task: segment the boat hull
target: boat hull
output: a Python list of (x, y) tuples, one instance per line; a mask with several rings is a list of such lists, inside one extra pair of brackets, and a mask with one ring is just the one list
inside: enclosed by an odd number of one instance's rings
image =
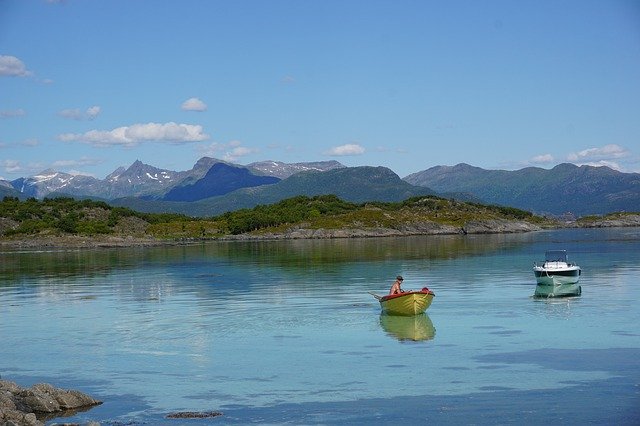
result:
[(538, 285), (546, 285), (550, 286), (566, 284), (577, 284), (580, 278), (581, 272), (579, 266), (572, 266), (561, 268), (554, 268), (550, 267), (536, 266), (534, 269), (534, 274)]
[(431, 305), (433, 298), (436, 295), (428, 289), (427, 290), (415, 291), (408, 291), (403, 293), (392, 295), (388, 295), (380, 298), (380, 304), (383, 312), (389, 315), (411, 316), (420, 314), (425, 312), (427, 308)]

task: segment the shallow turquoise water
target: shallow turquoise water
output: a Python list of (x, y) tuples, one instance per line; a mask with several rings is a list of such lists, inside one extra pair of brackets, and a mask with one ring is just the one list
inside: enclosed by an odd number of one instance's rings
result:
[[(311, 241), (210, 243), (196, 246), (114, 250), (0, 253), (0, 376), (26, 386), (44, 380), (60, 387), (79, 388), (106, 403), (64, 421), (98, 420), (104, 424), (181, 424), (163, 417), (174, 411), (222, 411), (224, 416), (207, 420), (188, 420), (188, 424), (228, 423), (293, 424), (381, 424), (433, 422), (455, 424), (543, 423), (561, 420), (563, 424), (601, 423), (636, 424), (640, 423), (640, 228), (605, 230), (567, 230), (516, 235), (424, 237)], [(581, 297), (553, 300), (534, 299), (533, 262), (542, 260), (546, 249), (566, 249), (583, 270)], [(428, 287), (437, 294), (426, 315), (411, 322), (381, 316), (378, 302), (367, 292), (386, 293), (396, 274), (404, 275), (404, 289)]]

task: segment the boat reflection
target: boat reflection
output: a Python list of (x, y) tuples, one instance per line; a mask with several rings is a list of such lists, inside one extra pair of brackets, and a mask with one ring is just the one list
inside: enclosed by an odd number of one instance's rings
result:
[(404, 316), (390, 315), (383, 313), (380, 316), (380, 323), (384, 331), (389, 335), (401, 341), (408, 340), (416, 341), (429, 340), (433, 339), (435, 335), (435, 329), (431, 320), (426, 313), (413, 316)]
[(576, 283), (570, 283), (568, 284), (554, 284), (556, 285), (537, 284), (535, 289), (534, 296), (536, 298), (545, 298), (562, 297), (581, 296), (581, 286)]

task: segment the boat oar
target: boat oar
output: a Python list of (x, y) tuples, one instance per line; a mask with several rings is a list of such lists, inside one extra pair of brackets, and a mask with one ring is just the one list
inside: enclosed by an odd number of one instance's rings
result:
[(373, 296), (378, 300), (379, 300), (383, 297), (381, 296), (380, 296), (372, 292), (367, 292)]

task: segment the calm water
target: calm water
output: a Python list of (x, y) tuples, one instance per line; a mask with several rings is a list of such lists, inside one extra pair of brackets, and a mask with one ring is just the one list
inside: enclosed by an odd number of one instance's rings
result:
[[(25, 387), (45, 380), (59, 387), (76, 388), (104, 401), (103, 405), (56, 422), (99, 421), (103, 424), (399, 424), (544, 424), (640, 424), (640, 228), (606, 230), (567, 230), (520, 235), (431, 237), (240, 243), (212, 243), (186, 247), (40, 252), (2, 252), (0, 260), (0, 375)], [(549, 249), (566, 249), (583, 270), (581, 297), (553, 300), (532, 299), (535, 283), (531, 267)], [(381, 317), (379, 303), (367, 292), (386, 293), (397, 273), (405, 276), (404, 289), (428, 287), (437, 294), (426, 315), (410, 319)], [(164, 419), (172, 411), (223, 411), (223, 417), (185, 421)]]

